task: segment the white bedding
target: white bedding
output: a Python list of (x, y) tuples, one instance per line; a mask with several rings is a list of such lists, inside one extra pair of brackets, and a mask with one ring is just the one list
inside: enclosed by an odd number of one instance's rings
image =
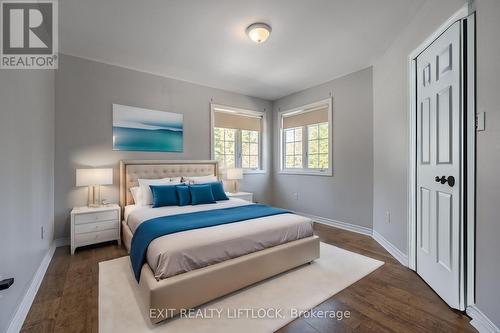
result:
[[(147, 261), (157, 279), (161, 279), (244, 255), (250, 253), (313, 235), (312, 221), (305, 217), (293, 214), (282, 214), (217, 226), (180, 232), (160, 237), (154, 240), (149, 246), (147, 254)], [(188, 206), (172, 206), (157, 208), (151, 208), (151, 206), (127, 206), (125, 210), (125, 219), (133, 234), (138, 226), (143, 222), (156, 217), (173, 215), (208, 210), (227, 208), (253, 204), (249, 202), (234, 197), (229, 200), (220, 201), (215, 204)]]
[(129, 205), (125, 206), (124, 211), (124, 216), (123, 220), (126, 221), (127, 221), (129, 214), (134, 210), (140, 207), (141, 206), (133, 205)]
[[(241, 206), (253, 204), (253, 203), (237, 198), (230, 198), (229, 200), (219, 201), (215, 204), (192, 205), (180, 206), (169, 206), (154, 208), (150, 205), (146, 206), (141, 206), (131, 205), (126, 207), (125, 216), (128, 225), (133, 233), (135, 232), (140, 223), (156, 217), (166, 216), (212, 210)], [(130, 221), (128, 218), (133, 210), (134, 214)], [(128, 213), (127, 211), (127, 207), (129, 207)]]

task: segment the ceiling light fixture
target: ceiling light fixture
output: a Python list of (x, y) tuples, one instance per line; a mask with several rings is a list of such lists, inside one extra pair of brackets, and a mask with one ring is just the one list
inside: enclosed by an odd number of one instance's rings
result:
[(261, 43), (265, 42), (268, 38), (272, 30), (270, 26), (264, 23), (254, 23), (247, 27), (246, 32), (249, 38), (256, 43), (260, 44)]

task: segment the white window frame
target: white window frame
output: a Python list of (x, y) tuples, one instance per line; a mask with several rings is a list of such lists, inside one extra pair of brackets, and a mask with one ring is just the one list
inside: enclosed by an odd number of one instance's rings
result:
[[(325, 99), (299, 107), (279, 112), (278, 115), (278, 122), (280, 137), (279, 155), (280, 161), (280, 169), (279, 174), (313, 175), (322, 176), (333, 176), (333, 125), (332, 98)], [(285, 131), (283, 127), (283, 120), (285, 115), (306, 113), (312, 109), (325, 105), (326, 103), (328, 106), (328, 129), (329, 143), (328, 147), (329, 167), (326, 169), (312, 169), (307, 167), (308, 163), (308, 126), (302, 126), (302, 143), (303, 141), (302, 158), (303, 168), (285, 168), (285, 157)]]
[[(224, 112), (236, 114), (239, 114), (256, 117), (261, 117), (261, 129), (259, 137), (259, 169), (243, 169), (243, 174), (261, 174), (266, 173), (265, 167), (267, 159), (265, 145), (267, 142), (266, 130), (267, 126), (266, 113), (247, 109), (218, 104), (210, 103), (210, 143), (211, 159), (214, 160), (215, 156), (214, 145), (215, 141), (214, 136), (214, 118), (215, 112)], [(241, 130), (237, 129), (236, 132), (235, 145), (236, 143), (235, 152), (235, 168), (241, 168), (242, 158), (241, 150), (242, 146), (241, 137)]]

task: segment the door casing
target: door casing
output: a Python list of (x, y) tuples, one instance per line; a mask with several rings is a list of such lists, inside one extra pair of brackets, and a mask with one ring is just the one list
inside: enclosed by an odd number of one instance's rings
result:
[(466, 307), (475, 303), (475, 158), (475, 141), (476, 125), (475, 92), (475, 9), (472, 2), (466, 4), (451, 17), (409, 55), (408, 60), (409, 86), (409, 152), (408, 197), (408, 265), (410, 269), (416, 270), (416, 193), (417, 189), (416, 176), (417, 112), (416, 73), (416, 57), (455, 22), (461, 21), (462, 53), (464, 46), (466, 51), (462, 60), (462, 67), (464, 71), (462, 89), (462, 108), (465, 108), (467, 122), (463, 132), (463, 168), (462, 177), (465, 181), (462, 192), (464, 215), (461, 222), (460, 269), (460, 310), (465, 310)]

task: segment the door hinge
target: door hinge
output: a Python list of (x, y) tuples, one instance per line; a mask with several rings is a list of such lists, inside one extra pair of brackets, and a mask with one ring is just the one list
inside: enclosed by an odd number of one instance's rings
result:
[(475, 127), (476, 131), (484, 131), (485, 129), (485, 112), (480, 112), (475, 114)]

